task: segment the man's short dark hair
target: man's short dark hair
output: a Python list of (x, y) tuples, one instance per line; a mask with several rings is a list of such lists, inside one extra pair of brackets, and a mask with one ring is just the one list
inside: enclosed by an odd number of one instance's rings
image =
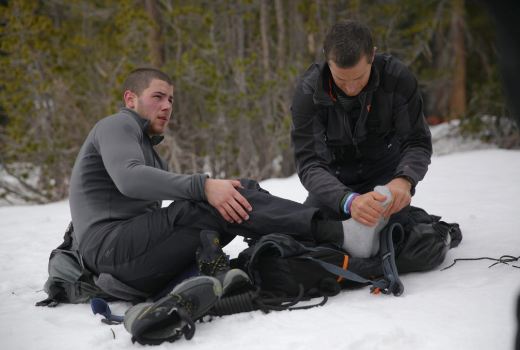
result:
[(332, 60), (338, 67), (345, 68), (350, 68), (357, 64), (363, 55), (366, 55), (369, 60), (372, 58), (373, 48), (373, 42), (370, 30), (365, 24), (354, 20), (346, 20), (334, 24), (327, 34), (324, 43), (324, 52), (326, 60)]
[(150, 84), (153, 79), (162, 80), (170, 85), (174, 85), (171, 79), (167, 74), (157, 69), (153, 68), (138, 68), (129, 73), (123, 85), (123, 92), (129, 90), (138, 95), (140, 95)]

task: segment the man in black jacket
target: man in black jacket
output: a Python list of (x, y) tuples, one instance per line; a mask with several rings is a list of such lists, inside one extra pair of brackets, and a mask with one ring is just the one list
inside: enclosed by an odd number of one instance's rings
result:
[[(423, 178), (429, 165), (432, 152), (431, 135), (423, 115), (422, 102), (415, 77), (403, 63), (388, 55), (376, 54), (370, 31), (364, 24), (350, 20), (335, 24), (327, 34), (324, 44), (325, 62), (313, 64), (303, 75), (296, 89), (292, 105), (292, 138), (298, 175), (309, 194), (305, 204), (318, 208), (329, 218), (346, 219), (344, 248), (352, 254), (357, 251), (353, 247), (378, 247), (370, 241), (377, 241), (379, 229), (388, 221), (401, 223), (405, 230), (404, 240), (396, 243), (396, 263), (400, 272), (427, 270), (436, 267), (444, 260), (447, 250), (458, 245), (462, 238), (458, 225), (451, 225), (457, 229), (439, 230), (443, 223), (437, 224), (439, 217), (427, 214), (424, 210), (409, 206), (417, 184)], [(423, 231), (418, 223), (433, 223), (435, 230)], [(386, 186), (385, 190), (375, 190), (375, 186)], [(369, 250), (359, 250), (364, 257)]]
[[(305, 204), (320, 208), (333, 217), (345, 218), (350, 216), (362, 224), (373, 226), (383, 217), (388, 217), (409, 205), (417, 183), (424, 178), (432, 154), (431, 136), (423, 115), (422, 102), (415, 77), (403, 63), (388, 55), (376, 54), (370, 31), (366, 26), (356, 21), (344, 21), (333, 26), (326, 37), (324, 44), (325, 62), (313, 64), (304, 74), (296, 89), (292, 106), (292, 137), (298, 174), (309, 195)], [(372, 190), (378, 185), (386, 185), (394, 198), (385, 210), (382, 205), (386, 197)]]

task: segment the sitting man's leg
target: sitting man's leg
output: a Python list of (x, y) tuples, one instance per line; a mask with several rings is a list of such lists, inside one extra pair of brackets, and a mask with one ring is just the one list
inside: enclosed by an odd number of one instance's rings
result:
[(200, 243), (199, 230), (187, 227), (175, 226), (170, 226), (167, 213), (165, 208), (135, 218), (122, 223), (106, 234), (104, 239), (99, 243), (84, 248), (82, 254), (86, 263), (94, 272), (110, 274), (122, 282), (149, 295), (156, 294), (177, 277), (190, 269), (195, 273), (195, 253)]
[(80, 248), (88, 266), (98, 273), (108, 273), (132, 287), (151, 294), (158, 292), (177, 276), (190, 267), (195, 265), (197, 249), (200, 245), (200, 231), (208, 229), (220, 232), (222, 245), (229, 243), (236, 234), (254, 239), (269, 233), (286, 233), (300, 240), (326, 242), (341, 246), (343, 239), (343, 230), (340, 222), (322, 221), (319, 210), (291, 201), (273, 196), (261, 189), (255, 181), (241, 180), (244, 188), (239, 190), (253, 206), (253, 210), (250, 214), (250, 219), (240, 224), (231, 224), (225, 221), (216, 210), (207, 203), (186, 201), (174, 201), (169, 207), (156, 210), (118, 224), (105, 234), (98, 233), (100, 239), (90, 239), (91, 244)]

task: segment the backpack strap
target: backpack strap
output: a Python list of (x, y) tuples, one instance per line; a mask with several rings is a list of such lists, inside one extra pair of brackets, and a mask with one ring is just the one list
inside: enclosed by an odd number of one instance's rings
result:
[[(380, 255), (382, 262), (384, 276), (382, 278), (373, 280), (364, 278), (356, 274), (351, 271), (342, 269), (335, 265), (310, 257), (302, 257), (302, 258), (314, 261), (327, 271), (333, 274), (355, 282), (372, 284), (371, 292), (376, 293), (381, 292), (385, 294), (391, 294), (398, 296), (403, 293), (404, 287), (399, 277), (395, 261), (394, 241), (398, 242), (402, 240), (404, 233), (403, 227), (398, 223), (393, 223), (385, 228), (381, 233), (380, 248)], [(332, 250), (334, 249), (323, 247), (307, 249), (311, 251)]]
[(72, 248), (72, 235), (74, 230), (72, 220), (67, 227), (64, 234), (63, 241), (56, 249), (69, 250)]
[(345, 279), (360, 283), (366, 283), (371, 284), (374, 288), (386, 289), (387, 284), (383, 279), (376, 280), (372, 280), (364, 278), (355, 273), (348, 270), (341, 269), (341, 268), (333, 264), (311, 257), (303, 257), (301, 258), (313, 261), (318, 264), (327, 271), (337, 276), (345, 278)]
[(112, 314), (111, 310), (108, 304), (104, 299), (100, 298), (92, 298), (90, 302), (92, 311), (93, 311), (94, 315), (100, 314), (104, 317), (101, 321), (106, 324), (111, 325), (121, 324), (124, 320), (124, 316), (121, 316)]
[(60, 302), (56, 299), (52, 297), (49, 297), (45, 299), (35, 303), (35, 306), (42, 306), (51, 307), (56, 307)]

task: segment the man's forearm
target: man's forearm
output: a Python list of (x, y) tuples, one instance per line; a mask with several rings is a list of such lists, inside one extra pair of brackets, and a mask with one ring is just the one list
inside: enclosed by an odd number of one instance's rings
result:
[(121, 193), (128, 197), (149, 200), (168, 200), (183, 199), (200, 201), (205, 200), (204, 187), (204, 183), (207, 176), (203, 174), (186, 175), (182, 174), (176, 174), (144, 165), (140, 165), (130, 169), (126, 169), (121, 176), (114, 176), (116, 185)]
[(395, 172), (394, 177), (395, 178), (401, 177), (406, 179), (412, 184), (412, 194), (413, 194), (415, 187), (419, 181), (423, 179), (428, 169), (428, 167), (431, 162), (431, 157), (432, 153), (431, 146), (431, 138), (426, 137), (418, 140), (416, 139), (405, 142), (402, 146), (402, 156), (399, 164)]
[(340, 213), (340, 205), (343, 197), (352, 190), (343, 184), (327, 170), (318, 166), (314, 166), (299, 172), (299, 176), (304, 187), (320, 202), (335, 212)]

